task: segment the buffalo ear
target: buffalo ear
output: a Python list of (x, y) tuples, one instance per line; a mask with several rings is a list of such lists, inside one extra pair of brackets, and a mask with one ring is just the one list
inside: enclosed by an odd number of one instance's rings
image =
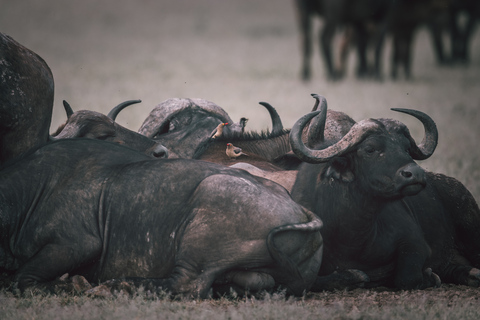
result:
[(332, 179), (337, 180), (344, 182), (352, 182), (354, 179), (354, 174), (351, 168), (350, 161), (345, 157), (335, 157), (334, 159), (330, 160), (324, 170), (322, 175), (322, 179), (328, 180)]

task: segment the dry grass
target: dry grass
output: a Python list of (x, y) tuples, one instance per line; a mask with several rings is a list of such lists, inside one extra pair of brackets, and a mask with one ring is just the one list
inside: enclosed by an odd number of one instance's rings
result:
[[(248, 125), (251, 129), (264, 129), (271, 124), (268, 115), (257, 102), (267, 101), (277, 108), (286, 127), (291, 127), (296, 120), (311, 109), (313, 102), (310, 92), (326, 95), (330, 108), (346, 112), (357, 120), (369, 117), (393, 117), (407, 123), (416, 138), (421, 139), (422, 127), (415, 119), (388, 111), (393, 107), (415, 108), (427, 112), (436, 120), (440, 134), (439, 146), (433, 157), (421, 164), (426, 168), (456, 177), (470, 189), (476, 199), (480, 199), (480, 151), (477, 140), (480, 132), (480, 33), (476, 32), (472, 50), (472, 63), (469, 67), (437, 68), (428, 35), (423, 29), (417, 34), (413, 65), (415, 81), (360, 82), (353, 75), (355, 57), (351, 55), (349, 75), (345, 81), (334, 83), (325, 81), (323, 65), (315, 54), (313, 82), (307, 83), (299, 81), (300, 56), (295, 18), (290, 0), (194, 0), (112, 0), (94, 1), (34, 0), (2, 1), (0, 12), (0, 29), (42, 56), (52, 68), (56, 84), (56, 93), (52, 131), (66, 119), (61, 100), (68, 100), (75, 110), (90, 109), (107, 113), (114, 105), (125, 100), (141, 98), (144, 103), (124, 111), (119, 117), (120, 123), (134, 130), (138, 129), (150, 110), (163, 100), (174, 97), (198, 97), (210, 100), (220, 105), (236, 120), (243, 116), (250, 118)], [(394, 318), (425, 319), (478, 318), (478, 289), (444, 287), (440, 289), (410, 292), (369, 291), (365, 290), (308, 296), (304, 299), (287, 299), (282, 296), (269, 296), (263, 300), (245, 300), (229, 299), (183, 302), (138, 297), (101, 300), (84, 297), (34, 297), (18, 299), (5, 292), (0, 293), (0, 319), (112, 318), (220, 319), (281, 318), (329, 319)], [(385, 55), (386, 63), (390, 49), (388, 45)]]
[(478, 308), (480, 296), (479, 290), (466, 287), (445, 285), (441, 288), (418, 291), (391, 291), (380, 288), (376, 290), (357, 289), (352, 291), (342, 291), (331, 293), (308, 294), (301, 298), (286, 297), (283, 293), (265, 294), (259, 298), (240, 298), (230, 297), (213, 300), (174, 301), (163, 297), (148, 297), (141, 291), (131, 298), (120, 294), (114, 298), (94, 299), (83, 296), (43, 296), (37, 295), (20, 299), (13, 297), (10, 293), (0, 292), (0, 318), (6, 319), (178, 319), (350, 319), (478, 319), (480, 312)]

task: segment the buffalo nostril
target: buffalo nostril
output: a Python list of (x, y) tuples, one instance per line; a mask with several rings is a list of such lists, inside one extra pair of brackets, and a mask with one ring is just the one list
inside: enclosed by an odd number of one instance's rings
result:
[(408, 171), (401, 171), (401, 175), (406, 178), (411, 178), (413, 176), (412, 172)]
[(158, 158), (168, 158), (168, 149), (163, 146), (161, 146), (154, 149), (152, 153), (153, 157)]

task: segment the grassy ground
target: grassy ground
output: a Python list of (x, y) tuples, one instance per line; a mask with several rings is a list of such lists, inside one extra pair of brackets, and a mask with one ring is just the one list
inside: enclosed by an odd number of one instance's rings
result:
[[(41, 55), (52, 69), (57, 84), (52, 131), (66, 119), (61, 100), (67, 100), (75, 110), (88, 109), (106, 113), (117, 103), (131, 99), (142, 99), (143, 103), (122, 112), (117, 121), (134, 130), (138, 129), (152, 108), (163, 100), (174, 97), (204, 98), (219, 104), (236, 120), (243, 116), (249, 118), (248, 127), (257, 130), (271, 126), (268, 114), (257, 102), (267, 101), (277, 108), (286, 127), (291, 127), (296, 120), (311, 109), (314, 102), (309, 93), (318, 93), (326, 96), (330, 108), (348, 113), (356, 120), (371, 117), (391, 117), (405, 122), (418, 140), (422, 137), (422, 127), (415, 119), (389, 111), (392, 107), (414, 108), (429, 113), (438, 124), (440, 138), (436, 153), (420, 165), (430, 170), (454, 176), (465, 184), (478, 201), (480, 197), (480, 151), (477, 140), (480, 132), (480, 34), (476, 32), (472, 48), (472, 62), (468, 67), (440, 68), (435, 63), (428, 34), (423, 28), (416, 36), (413, 66), (414, 81), (392, 81), (387, 78), (384, 82), (358, 81), (354, 76), (355, 57), (351, 54), (348, 78), (341, 82), (326, 82), (323, 65), (315, 52), (313, 80), (309, 83), (299, 81), (300, 57), (293, 4), (288, 0), (194, 0), (105, 0), (101, 1), (27, 0), (20, 1), (0, 0), (0, 30)], [(68, 318), (78, 312), (77, 318), (232, 318), (390, 318), (474, 318), (478, 303), (479, 291), (475, 289), (445, 287), (429, 291), (392, 293), (359, 290), (352, 293), (341, 293), (337, 296), (317, 295), (298, 300), (271, 296), (264, 300), (234, 300), (179, 302), (148, 300), (138, 297), (132, 299), (92, 300), (85, 297), (33, 297), (19, 300), (6, 293), (0, 293), (0, 318)], [(385, 54), (385, 73), (388, 73), (389, 42)], [(374, 302), (381, 295), (388, 295), (384, 303)]]
[(239, 298), (231, 297), (212, 300), (176, 301), (160, 297), (148, 298), (141, 292), (132, 297), (118, 296), (114, 298), (94, 299), (83, 296), (49, 296), (45, 297), (37, 295), (21, 299), (15, 298), (8, 293), (0, 293), (0, 318), (6, 319), (185, 319), (364, 319), (478, 319), (480, 312), (478, 308), (480, 296), (478, 289), (444, 285), (440, 288), (417, 291), (390, 291), (382, 289), (372, 290), (360, 289), (330, 293), (308, 294), (301, 298), (286, 297), (281, 293), (267, 294), (259, 298)]

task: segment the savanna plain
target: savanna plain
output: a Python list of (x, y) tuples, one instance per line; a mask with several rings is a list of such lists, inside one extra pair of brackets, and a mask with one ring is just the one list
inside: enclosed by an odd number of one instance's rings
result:
[[(413, 56), (413, 80), (394, 80), (388, 79), (391, 39), (387, 39), (383, 57), (384, 81), (362, 81), (355, 78), (356, 56), (351, 51), (347, 79), (335, 82), (326, 81), (324, 66), (315, 47), (312, 80), (307, 83), (300, 81), (300, 61), (299, 38), (293, 5), (290, 0), (195, 0), (106, 0), (100, 1), (26, 0), (20, 1), (0, 0), (0, 30), (43, 57), (52, 70), (55, 80), (55, 98), (51, 132), (67, 119), (61, 101), (67, 100), (75, 110), (93, 110), (105, 113), (124, 100), (141, 99), (142, 103), (122, 111), (117, 120), (121, 124), (136, 131), (153, 107), (169, 98), (203, 98), (214, 102), (224, 108), (236, 122), (241, 117), (249, 118), (247, 130), (265, 130), (271, 125), (268, 113), (257, 102), (267, 101), (277, 109), (286, 128), (290, 128), (297, 119), (311, 110), (314, 101), (309, 94), (318, 93), (327, 98), (329, 108), (347, 113), (355, 120), (384, 117), (397, 119), (405, 123), (418, 141), (422, 138), (423, 128), (415, 119), (393, 112), (389, 108), (411, 108), (426, 112), (436, 121), (440, 135), (438, 147), (431, 158), (420, 163), (425, 169), (455, 177), (467, 187), (478, 201), (480, 197), (480, 149), (478, 145), (480, 130), (480, 32), (476, 31), (471, 47), (471, 63), (467, 66), (440, 67), (436, 64), (428, 31), (423, 27), (416, 32)], [(83, 295), (36, 295), (17, 297), (7, 290), (0, 291), (0, 319), (313, 319), (480, 319), (480, 289), (444, 284), (440, 288), (422, 290), (400, 291), (383, 288), (306, 294), (301, 298), (288, 297), (281, 292), (246, 298), (231, 296), (218, 299), (196, 300), (173, 300), (160, 296), (151, 297), (140, 290), (132, 296), (120, 294), (114, 297), (94, 298)], [(319, 28), (322, 22), (316, 21), (314, 27)]]

